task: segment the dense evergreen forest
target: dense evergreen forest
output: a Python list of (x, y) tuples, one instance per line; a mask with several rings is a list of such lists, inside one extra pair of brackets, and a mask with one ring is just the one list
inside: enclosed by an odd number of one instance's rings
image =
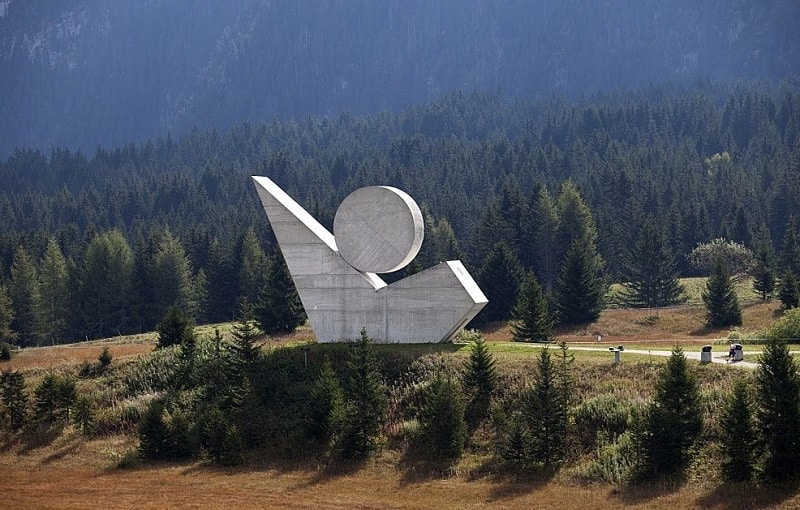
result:
[[(521, 281), (523, 271), (533, 271), (548, 294), (558, 296), (564, 266), (589, 263), (603, 284), (625, 280), (640, 232), (665, 239), (666, 261), (680, 276), (698, 274), (686, 256), (700, 243), (722, 238), (781, 255), (781, 271), (790, 269), (800, 233), (794, 219), (800, 198), (800, 89), (795, 82), (775, 86), (747, 83), (728, 88), (704, 85), (686, 89), (668, 88), (600, 95), (578, 102), (558, 97), (536, 101), (511, 101), (501, 94), (455, 93), (396, 114), (353, 115), (241, 124), (225, 132), (195, 130), (179, 139), (168, 137), (89, 154), (56, 149), (48, 153), (19, 148), (0, 165), (0, 334), (24, 344), (59, 342), (152, 329), (174, 304), (200, 322), (230, 320), (244, 302), (276, 301), (265, 289), (286, 287), (277, 281), (286, 275), (249, 175), (268, 175), (330, 228), (337, 204), (356, 187), (391, 184), (408, 192), (424, 208), (427, 235), (420, 258), (405, 271), (416, 271), (443, 259), (461, 257), (493, 302), (503, 301), (492, 281)], [(486, 310), (486, 320), (507, 317), (507, 308)], [(591, 260), (578, 260), (577, 253), (591, 253)]]
[(800, 74), (800, 41), (797, 36), (800, 5), (796, 0), (671, 0), (605, 0), (599, 3), (571, 0), (339, 0), (195, 0), (190, 3), (155, 0), (144, 2), (115, 2), (107, 0), (1, 0), (0, 15), (0, 157), (7, 157), (16, 147), (88, 149), (117, 146), (165, 134), (182, 135), (192, 128), (228, 130), (235, 122), (298, 118), (308, 115), (336, 115), (344, 109), (359, 115), (404, 108), (456, 91), (501, 91), (513, 99), (531, 99), (561, 93), (573, 98), (622, 87), (637, 89), (667, 83), (686, 86), (707, 76), (726, 84), (739, 79), (777, 80)]

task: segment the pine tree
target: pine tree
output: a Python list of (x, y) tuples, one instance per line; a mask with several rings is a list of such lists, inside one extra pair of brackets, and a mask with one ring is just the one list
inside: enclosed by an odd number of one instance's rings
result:
[(693, 446), (702, 431), (702, 410), (699, 391), (695, 378), (689, 370), (686, 358), (681, 349), (676, 347), (659, 375), (654, 400), (646, 413), (639, 443), (641, 447), (639, 466), (639, 475), (645, 478), (654, 478), (682, 473), (689, 463)]
[(157, 327), (158, 340), (157, 343), (157, 348), (163, 348), (175, 345), (179, 345), (194, 341), (194, 328), (190, 319), (176, 306), (172, 306), (168, 310), (165, 316), (159, 323)]
[(486, 259), (478, 275), (478, 284), (490, 301), (477, 317), (478, 321), (488, 322), (493, 321), (507, 320), (511, 318), (518, 298), (519, 287), (522, 274), (522, 268), (517, 258), (505, 242), (501, 241), (494, 246)]
[(65, 336), (68, 322), (70, 297), (69, 292), (69, 276), (67, 270), (67, 264), (59, 247), (55, 240), (51, 238), (48, 242), (47, 247), (38, 271), (39, 279), (39, 298), (36, 304), (36, 320), (34, 327), (37, 338), (42, 342), (52, 344), (59, 343)]
[(798, 283), (796, 275), (790, 271), (785, 271), (782, 276), (779, 287), (779, 297), (783, 309), (786, 310), (800, 306), (800, 287)]
[(158, 316), (163, 316), (173, 306), (180, 308), (189, 318), (196, 319), (198, 307), (195, 298), (195, 292), (191, 266), (181, 242), (166, 229), (159, 236), (148, 272), (148, 281), (151, 288), (153, 303), (153, 311)]
[(2, 402), (5, 409), (5, 414), (8, 420), (8, 427), (13, 432), (20, 430), (27, 422), (29, 411), (29, 402), (24, 375), (18, 371), (8, 372), (3, 371), (0, 375), (0, 390), (2, 397)]
[(268, 260), (265, 283), (260, 294), (259, 300), (254, 310), (255, 317), (260, 329), (267, 334), (290, 332), (305, 322), (306, 318), (305, 312), (286, 264), (278, 248), (276, 248), (273, 256)]
[(76, 386), (74, 380), (48, 373), (44, 378), (40, 384), (34, 389), (34, 415), (37, 420), (47, 424), (51, 424), (59, 420), (69, 418), (69, 411), (73, 406), (77, 397)]
[(724, 406), (720, 419), (720, 426), (722, 433), (722, 451), (724, 458), (721, 468), (722, 474), (725, 479), (735, 482), (742, 482), (749, 481), (752, 477), (754, 472), (756, 432), (753, 421), (753, 410), (746, 382), (742, 379), (737, 379), (732, 392)]
[(602, 266), (601, 260), (592, 243), (580, 239), (575, 241), (568, 251), (560, 272), (556, 288), (556, 296), (558, 311), (558, 322), (564, 325), (586, 324), (595, 321), (599, 316), (604, 306), (606, 285), (601, 273)]
[(230, 321), (236, 315), (236, 304), (238, 293), (238, 277), (229, 250), (219, 241), (215, 239), (212, 243), (209, 254), (209, 263), (206, 272), (208, 287), (211, 291), (208, 298), (209, 319), (213, 322)]
[(718, 328), (732, 326), (738, 326), (742, 324), (742, 317), (737, 297), (732, 283), (726, 268), (722, 263), (716, 263), (711, 275), (707, 281), (702, 297), (706, 307), (706, 325), (710, 328)]
[(133, 282), (134, 270), (134, 257), (129, 245), (119, 229), (94, 236), (87, 247), (79, 277), (79, 293), (81, 317), (87, 335), (91, 337), (103, 337), (128, 331), (133, 316), (131, 303), (135, 287)]
[(512, 326), (513, 340), (519, 342), (549, 342), (553, 340), (554, 322), (540, 285), (533, 273), (528, 273), (521, 285), (518, 302), (514, 310), (514, 322)]
[(625, 261), (622, 276), (625, 288), (625, 303), (631, 307), (652, 308), (657, 308), (674, 304), (678, 301), (683, 291), (678, 279), (678, 275), (674, 259), (664, 238), (663, 233), (652, 221), (648, 220), (644, 224)]
[(139, 451), (143, 458), (156, 460), (169, 458), (172, 451), (170, 432), (169, 428), (164, 418), (165, 410), (164, 404), (160, 399), (152, 400), (139, 422), (137, 427), (137, 431), (140, 443), (139, 446)]
[(798, 239), (798, 228), (796, 218), (791, 215), (786, 225), (779, 260), (780, 271), (790, 271), (796, 275), (800, 273), (800, 239)]
[(532, 253), (527, 257), (523, 253), (523, 260), (527, 259), (531, 261), (531, 265), (541, 281), (542, 286), (546, 289), (552, 289), (556, 284), (559, 268), (560, 254), (563, 250), (558, 246), (559, 224), (558, 211), (552, 198), (546, 188), (542, 187), (532, 199), (532, 203), (529, 207), (530, 213), (526, 219), (527, 225), (525, 229), (531, 233), (532, 241), (524, 248)]
[(476, 426), (478, 422), (487, 416), (491, 399), (498, 385), (498, 378), (495, 365), (495, 361), (483, 337), (479, 332), (475, 332), (475, 338), (470, 345), (470, 356), (464, 370), (463, 381), (468, 400), (467, 417), (470, 424)]
[(12, 330), (11, 325), (14, 319), (14, 309), (7, 288), (0, 284), (0, 341), (12, 343), (17, 338), (17, 334)]
[(534, 377), (533, 386), (528, 390), (524, 400), (525, 419), (530, 440), (531, 458), (534, 462), (542, 463), (546, 468), (562, 461), (566, 457), (567, 435), (567, 409), (559, 387), (558, 368), (554, 365), (548, 348), (544, 348), (540, 352), (537, 359), (537, 370)]
[(11, 269), (11, 278), (9, 288), (11, 300), (14, 307), (14, 319), (11, 325), (12, 329), (17, 332), (20, 343), (24, 345), (32, 345), (36, 337), (35, 328), (37, 321), (37, 311), (39, 299), (39, 286), (34, 262), (21, 245), (15, 251)]
[(460, 386), (450, 378), (437, 373), (423, 393), (423, 401), (418, 418), (420, 426), (419, 435), (422, 444), (428, 456), (433, 459), (443, 459), (451, 461), (460, 457), (463, 453), (467, 432), (465, 417), (465, 406)]
[(781, 340), (770, 339), (765, 346), (762, 354), (759, 359), (760, 364), (756, 371), (756, 413), (763, 443), (764, 453), (764, 476), (769, 480), (786, 480), (796, 475), (800, 469), (800, 408), (800, 379), (797, 365), (789, 351), (787, 344)]
[(371, 342), (365, 330), (362, 330), (360, 339), (353, 344), (348, 361), (349, 378), (345, 387), (346, 403), (344, 424), (336, 444), (337, 456), (342, 459), (353, 460), (361, 460), (369, 456), (377, 447), (377, 441), (388, 405), (384, 387), (381, 380)]
[(248, 303), (244, 303), (241, 310), (239, 317), (231, 332), (232, 340), (228, 346), (230, 352), (229, 363), (235, 374), (236, 379), (249, 375), (251, 370), (259, 360), (261, 355), (261, 351), (257, 343), (260, 334), (253, 317), (253, 312), (252, 308)]
[(239, 251), (239, 270), (238, 274), (239, 290), (238, 294), (240, 306), (242, 302), (257, 303), (264, 289), (268, 284), (267, 272), (269, 266), (269, 262), (267, 257), (259, 244), (258, 238), (252, 229), (248, 229), (244, 234), (240, 242)]
[(762, 300), (766, 301), (775, 289), (775, 283), (776, 275), (775, 270), (774, 251), (767, 227), (763, 225), (756, 238), (755, 259), (751, 274), (753, 278), (753, 289), (762, 295)]
[(309, 421), (310, 425), (309, 433), (312, 440), (325, 451), (333, 442), (337, 433), (343, 426), (345, 403), (344, 393), (339, 379), (330, 362), (326, 359), (323, 364), (311, 390), (311, 400)]

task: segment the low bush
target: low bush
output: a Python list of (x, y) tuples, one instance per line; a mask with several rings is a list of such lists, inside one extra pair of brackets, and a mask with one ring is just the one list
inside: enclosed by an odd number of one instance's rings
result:
[(0, 361), (7, 361), (11, 359), (12, 353), (11, 347), (8, 343), (4, 342), (0, 342)]
[(632, 413), (632, 408), (631, 404), (614, 395), (608, 394), (591, 397), (581, 403), (572, 410), (572, 416), (576, 433), (583, 447), (590, 449), (605, 441), (613, 441), (628, 429)]
[(777, 340), (789, 343), (795, 343), (800, 341), (800, 308), (793, 308), (785, 312), (783, 316), (770, 326), (762, 335), (767, 340)]

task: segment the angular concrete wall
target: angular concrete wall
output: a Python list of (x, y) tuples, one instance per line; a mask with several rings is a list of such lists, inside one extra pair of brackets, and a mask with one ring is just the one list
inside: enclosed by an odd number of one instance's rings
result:
[(318, 342), (346, 341), (358, 338), (363, 327), (376, 342), (393, 343), (429, 343), (450, 340), (489, 302), (459, 260), (446, 262), (387, 286), (377, 274), (356, 270), (339, 254), (334, 236), (280, 188), (267, 178), (253, 176), (257, 191), (281, 249)]

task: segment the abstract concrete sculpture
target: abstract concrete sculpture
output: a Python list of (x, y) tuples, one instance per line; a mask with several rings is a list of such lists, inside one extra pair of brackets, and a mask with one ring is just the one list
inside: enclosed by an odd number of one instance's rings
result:
[(421, 248), (424, 232), (421, 212), (411, 197), (398, 189), (384, 186), (361, 188), (350, 194), (336, 212), (333, 235), (269, 178), (254, 176), (256, 188), (318, 342), (346, 341), (358, 338), (363, 327), (375, 342), (394, 343), (429, 343), (450, 340), (488, 303), (486, 298), (460, 261), (448, 261), (388, 285), (375, 273), (396, 271), (410, 263)]

